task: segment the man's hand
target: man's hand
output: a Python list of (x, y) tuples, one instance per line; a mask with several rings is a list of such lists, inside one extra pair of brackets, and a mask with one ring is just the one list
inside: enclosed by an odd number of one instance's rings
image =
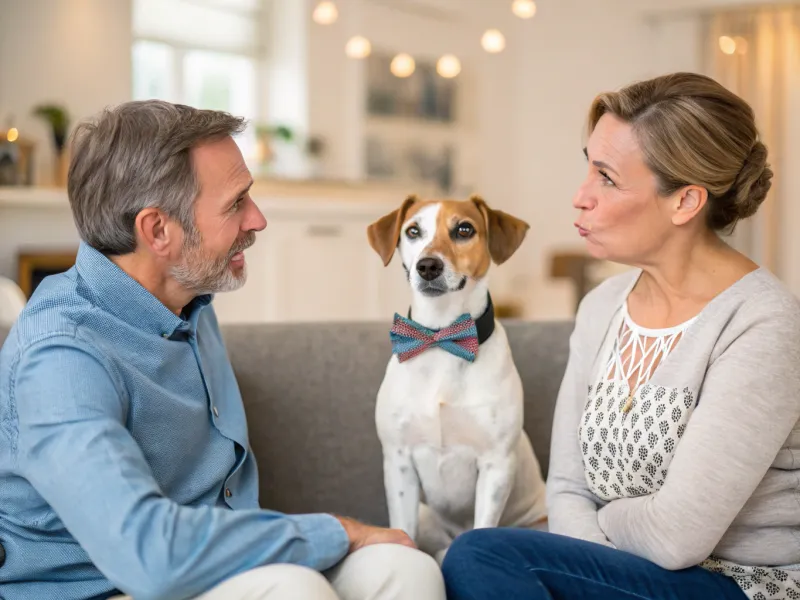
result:
[(340, 517), (335, 517), (340, 521), (346, 532), (350, 541), (350, 553), (367, 546), (378, 544), (398, 544), (413, 548), (417, 547), (406, 533), (400, 530), (383, 528), (367, 525), (346, 517)]

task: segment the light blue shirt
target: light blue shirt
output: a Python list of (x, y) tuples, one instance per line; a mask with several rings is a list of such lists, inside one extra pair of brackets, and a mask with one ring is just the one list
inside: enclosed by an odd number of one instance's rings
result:
[(179, 318), (101, 253), (83, 244), (73, 269), (42, 282), (19, 318), (0, 352), (0, 542), (6, 550), (6, 564), (0, 568), (0, 596), (3, 600), (104, 598), (119, 590), (140, 600), (191, 597), (238, 573), (269, 563), (294, 563), (323, 571), (346, 555), (349, 541), (341, 524), (329, 514), (291, 516), (259, 508), (257, 467), (250, 445), (242, 400), (208, 295), (196, 298)]

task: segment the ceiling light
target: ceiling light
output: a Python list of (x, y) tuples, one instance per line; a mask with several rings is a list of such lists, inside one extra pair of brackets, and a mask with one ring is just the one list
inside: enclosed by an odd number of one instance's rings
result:
[(338, 10), (333, 1), (321, 1), (314, 9), (312, 16), (313, 20), (319, 24), (324, 25), (329, 25), (335, 22), (338, 17)]
[(411, 56), (405, 53), (400, 53), (393, 58), (390, 67), (391, 72), (396, 76), (402, 78), (409, 77), (415, 70), (415, 61)]
[(370, 55), (371, 51), (371, 44), (369, 40), (362, 36), (354, 36), (346, 43), (345, 52), (348, 57), (356, 59), (363, 59)]
[(506, 43), (505, 38), (499, 30), (495, 29), (488, 29), (483, 35), (481, 41), (484, 50), (491, 53), (500, 53), (505, 47)]
[(536, 13), (536, 3), (532, 0), (514, 0), (512, 7), (512, 12), (518, 17), (524, 19), (532, 18)]
[(728, 36), (721, 36), (719, 39), (719, 46), (723, 53), (730, 55), (734, 54), (736, 50), (736, 43), (734, 39)]
[(439, 75), (445, 78), (454, 78), (461, 72), (461, 64), (458, 58), (450, 53), (439, 58), (436, 68)]

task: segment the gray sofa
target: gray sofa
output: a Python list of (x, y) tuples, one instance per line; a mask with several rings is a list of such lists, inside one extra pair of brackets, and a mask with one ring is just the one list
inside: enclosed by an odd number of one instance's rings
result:
[[(331, 512), (350, 516), (384, 526), (388, 521), (383, 489), (381, 448), (374, 427), (375, 397), (390, 355), (388, 323), (360, 323), (352, 324), (282, 324), (225, 326), (223, 332), (246, 408), (250, 440), (259, 465), (261, 506), (290, 513)], [(525, 391), (525, 425), (546, 476), (553, 409), (567, 358), (571, 322), (548, 323), (504, 322)], [(0, 344), (7, 333), (0, 330)]]

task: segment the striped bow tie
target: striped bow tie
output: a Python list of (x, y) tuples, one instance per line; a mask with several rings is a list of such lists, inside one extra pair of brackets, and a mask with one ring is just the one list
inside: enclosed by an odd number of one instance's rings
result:
[(396, 313), (390, 333), (393, 353), (398, 355), (399, 362), (403, 362), (412, 358), (432, 347), (438, 347), (472, 363), (476, 358), (479, 346), (479, 341), (476, 323), (469, 314), (465, 314), (460, 317), (451, 325), (440, 330), (432, 330)]

